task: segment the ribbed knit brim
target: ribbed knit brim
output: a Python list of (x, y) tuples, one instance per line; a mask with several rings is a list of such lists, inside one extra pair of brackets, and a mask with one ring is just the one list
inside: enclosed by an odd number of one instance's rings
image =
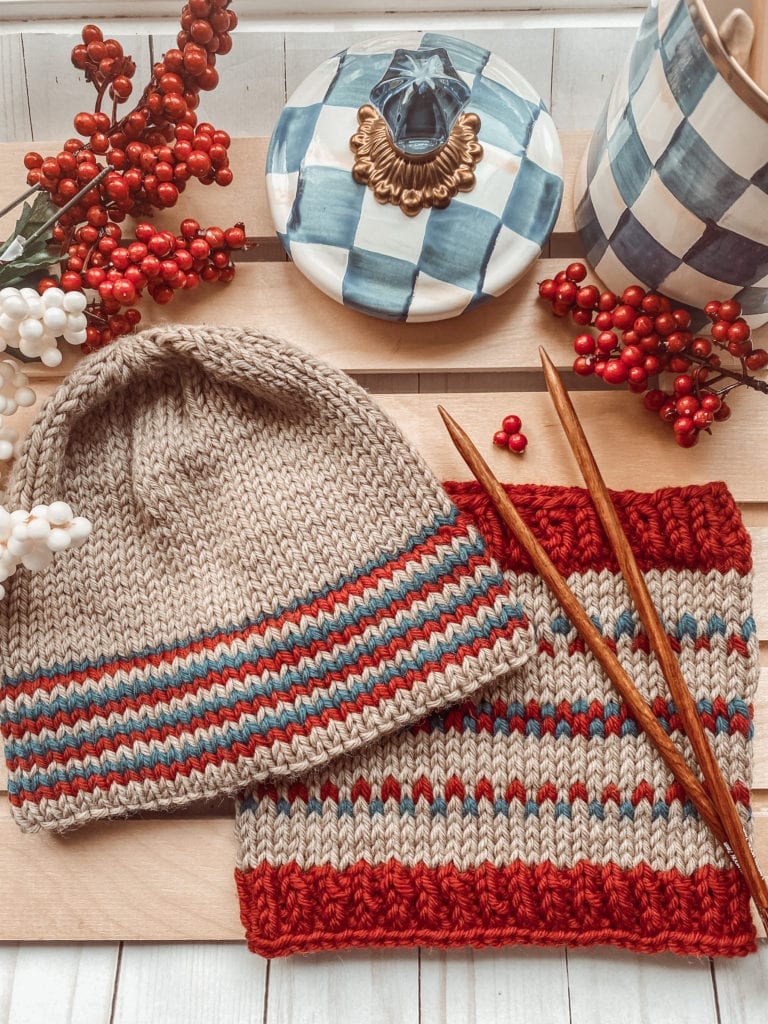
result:
[(94, 523), (86, 546), (60, 554), (47, 571), (15, 573), (0, 611), (0, 654), (3, 672), (0, 710), (13, 812), (21, 827), (63, 829), (92, 819), (182, 804), (236, 790), (259, 779), (295, 775), (359, 748), (435, 710), (458, 701), (529, 657), (532, 642), (523, 610), (471, 521), (454, 504), (396, 427), (347, 376), (290, 346), (250, 330), (168, 327), (127, 338), (83, 361), (43, 408), (29, 432), (11, 484), (10, 503), (25, 508), (60, 498)]

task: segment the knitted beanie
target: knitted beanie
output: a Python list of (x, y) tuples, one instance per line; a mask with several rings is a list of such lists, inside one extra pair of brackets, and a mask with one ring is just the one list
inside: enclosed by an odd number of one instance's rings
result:
[(30, 430), (11, 485), (10, 504), (27, 509), (60, 498), (94, 523), (85, 547), (61, 554), (47, 571), (15, 573), (0, 611), (1, 717), (13, 812), (20, 827), (62, 830), (88, 820), (181, 804), (240, 789), (255, 780), (303, 773), (458, 700), (530, 656), (529, 625), (477, 529), (455, 505), (392, 423), (348, 377), (293, 348), (253, 331), (176, 328), (148, 330), (85, 359), (51, 398)]
[[(476, 485), (447, 485), (455, 503), (479, 525), (492, 552), (515, 577), (537, 640), (537, 656), (462, 703), (324, 769), (294, 780), (260, 783), (242, 800), (238, 813), (239, 856), (236, 877), (249, 946), (265, 956), (356, 945), (482, 946), (521, 943), (586, 945), (607, 942), (641, 951), (671, 950), (681, 954), (740, 955), (755, 949), (755, 934), (744, 883), (618, 697), (564, 613)], [(757, 681), (757, 644), (751, 611), (750, 546), (738, 510), (723, 484), (640, 493), (616, 493), (614, 499), (743, 820), (749, 822), (751, 704)], [(587, 493), (576, 489), (530, 486), (507, 490), (689, 763), (694, 761), (673, 704)]]

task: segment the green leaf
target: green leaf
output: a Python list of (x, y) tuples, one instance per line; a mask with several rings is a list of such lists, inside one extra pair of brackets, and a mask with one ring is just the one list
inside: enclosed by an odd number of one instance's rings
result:
[(55, 212), (56, 208), (46, 192), (40, 191), (32, 203), (25, 202), (12, 234), (0, 247), (0, 283), (3, 287), (15, 285), (35, 271), (59, 261), (59, 255), (48, 252), (48, 239), (42, 236), (26, 249), (22, 256), (5, 264), (2, 263), (2, 254), (17, 236), (28, 238), (46, 222)]
[(34, 247), (17, 260), (0, 265), (0, 286), (4, 287), (16, 285), (33, 272), (41, 268), (45, 268), (59, 261), (59, 256), (48, 252), (44, 245), (42, 249), (38, 250)]
[(44, 224), (55, 212), (56, 208), (45, 191), (40, 190), (32, 203), (24, 202), (22, 209), (11, 236), (0, 246), (0, 255), (11, 241), (18, 235), (28, 237)]

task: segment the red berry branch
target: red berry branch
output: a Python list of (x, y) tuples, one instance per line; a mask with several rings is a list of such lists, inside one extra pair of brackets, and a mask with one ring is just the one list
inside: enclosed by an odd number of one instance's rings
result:
[(136, 240), (123, 239), (121, 224), (127, 216), (149, 218), (155, 209), (172, 208), (192, 178), (204, 185), (230, 185), (233, 176), (229, 164), (230, 135), (196, 119), (201, 91), (212, 91), (218, 83), (217, 56), (229, 53), (237, 20), (228, 0), (189, 0), (182, 10), (177, 47), (168, 50), (152, 70), (151, 78), (133, 109), (119, 116), (119, 111), (132, 94), (135, 64), (115, 39), (105, 39), (97, 25), (86, 25), (71, 60), (96, 90), (95, 110), (78, 112), (73, 121), (76, 132), (84, 138), (70, 138), (57, 155), (45, 157), (32, 151), (24, 157), (28, 184), (48, 194), (60, 212), (52, 226), (51, 237), (60, 250), (62, 269), (59, 281), (50, 276), (37, 283), (40, 293), (57, 285), (64, 291), (91, 291), (84, 313), (87, 320), (86, 348), (97, 348), (132, 329), (141, 317), (135, 306), (145, 291), (159, 304), (172, 300), (175, 291), (193, 289), (201, 282), (230, 281), (235, 273), (230, 254), (245, 244), (243, 225), (202, 229), (196, 221), (184, 220), (177, 235), (140, 222), (135, 230)]
[[(746, 386), (768, 395), (768, 382), (751, 374), (768, 366), (768, 351), (753, 347), (750, 327), (741, 315), (741, 306), (734, 300), (708, 302), (703, 311), (711, 322), (708, 338), (691, 331), (692, 317), (686, 309), (674, 307), (668, 298), (633, 283), (619, 295), (584, 283), (587, 273), (585, 265), (574, 262), (554, 277), (539, 283), (539, 297), (551, 303), (554, 316), (568, 316), (581, 328), (593, 327), (594, 334), (584, 329), (573, 341), (576, 357), (572, 369), (581, 376), (595, 375), (611, 385), (626, 385), (633, 393), (644, 393), (644, 405), (672, 427), (677, 444), (688, 449), (697, 443), (701, 430), (711, 432), (712, 424), (730, 418), (731, 408), (725, 400), (735, 388)], [(663, 373), (675, 374), (671, 391), (650, 387), (651, 379)], [(724, 365), (721, 353), (737, 360), (736, 365)]]

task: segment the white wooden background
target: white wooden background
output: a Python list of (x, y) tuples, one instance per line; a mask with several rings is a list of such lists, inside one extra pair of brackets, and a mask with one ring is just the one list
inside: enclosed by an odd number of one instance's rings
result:
[[(735, 962), (640, 956), (621, 952), (512, 949), (486, 952), (366, 951), (298, 957), (269, 963), (253, 956), (239, 943), (135, 944), (26, 944), (0, 943), (0, 1024), (198, 1024), (325, 1024), (342, 1017), (351, 1024), (459, 1024), (524, 1021), (528, 1024), (762, 1024), (768, 1011), (768, 949), (763, 942), (758, 956)], [(632, 0), (595, 2), (588, 10), (573, 0), (547, 0), (548, 11), (510, 9), (527, 5), (484, 0), (437, 0), (433, 3), (387, 0), (235, 0), (241, 19), (218, 92), (206, 97), (201, 112), (236, 136), (268, 136), (287, 95), (318, 62), (359, 38), (402, 28), (438, 28), (488, 46), (513, 63), (541, 91), (561, 131), (591, 129), (615, 74), (627, 54), (641, 13)], [(136, 81), (141, 82), (152, 59), (170, 44), (180, 3), (95, 0), (0, 1), (0, 141), (63, 137), (73, 114), (90, 100), (91, 92), (76, 78), (67, 56), (83, 20), (96, 20), (124, 42), (139, 64)], [(418, 387), (412, 376), (380, 376), (371, 381), (381, 392)], [(461, 390), (486, 390), (487, 381), (460, 379)], [(179, 875), (183, 882), (185, 858), (195, 858), (194, 850), (179, 849)], [(448, 390), (450, 377), (438, 383), (424, 381), (424, 390)], [(261, 168), (236, 168), (237, 173), (260, 173)]]

